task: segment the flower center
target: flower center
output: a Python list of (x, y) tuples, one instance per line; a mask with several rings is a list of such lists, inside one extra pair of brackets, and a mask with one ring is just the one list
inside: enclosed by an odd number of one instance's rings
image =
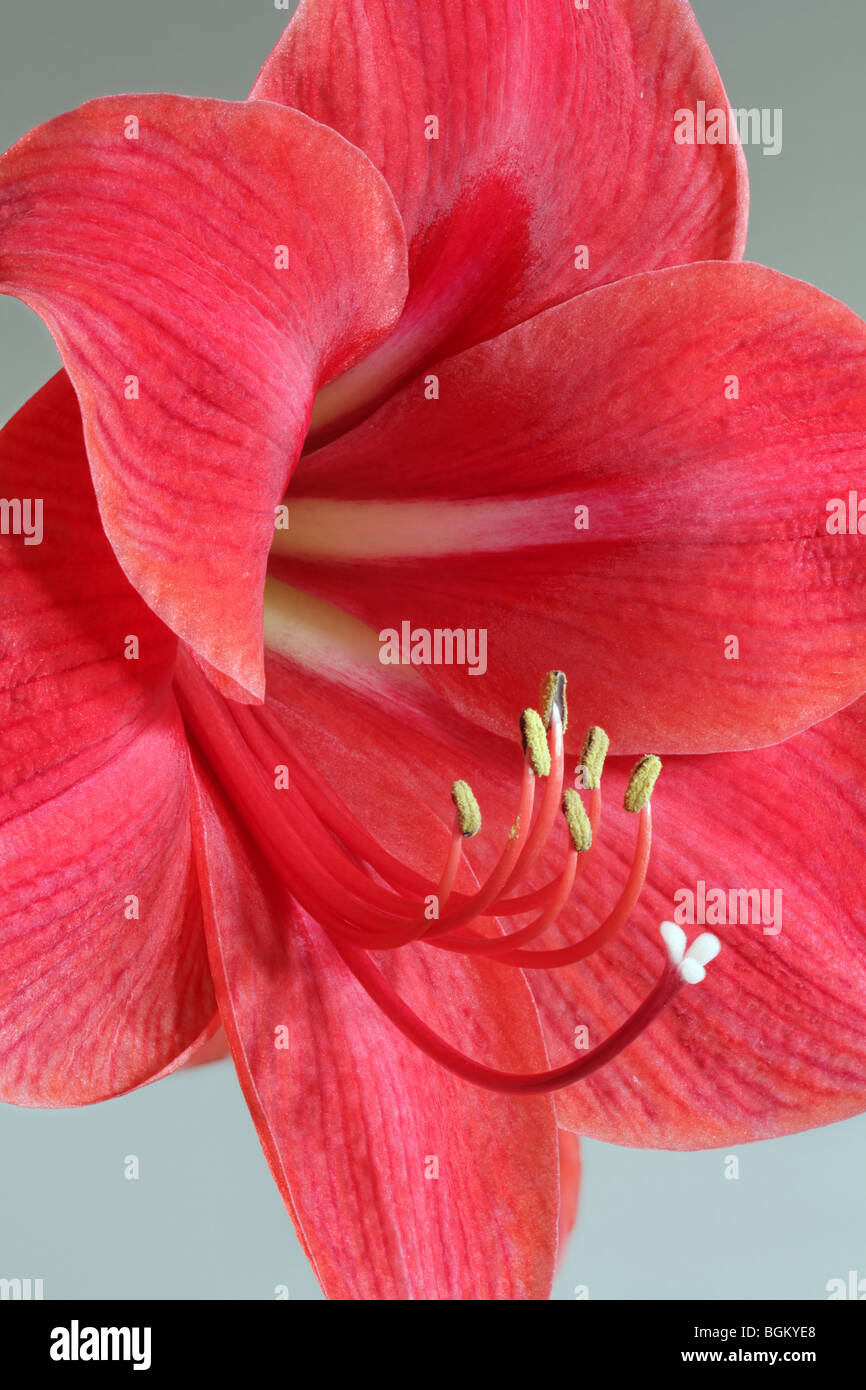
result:
[[(562, 913), (600, 829), (602, 814), (601, 779), (609, 741), (602, 728), (590, 728), (580, 757), (587, 804), (576, 790), (563, 790), (564, 737), (567, 721), (564, 674), (552, 671), (542, 686), (541, 712), (525, 709), (520, 720), (522, 754), (520, 786), (514, 821), (492, 869), (471, 894), (455, 889), (468, 841), (483, 831), (480, 808), (468, 783), (460, 779), (452, 786), (453, 825), (435, 882), (392, 855), (322, 780), (300, 749), (288, 743), (285, 726), (269, 708), (234, 704), (219, 697), (189, 657), (179, 661), (176, 687), (183, 714), (200, 750), (215, 771), (275, 874), (298, 903), (320, 924), (357, 980), (393, 1023), (422, 1050), (451, 1071), (480, 1086), (501, 1092), (529, 1094), (556, 1090), (574, 1084), (606, 1064), (638, 1037), (685, 985), (698, 983), (721, 946), (712, 934), (700, 934), (687, 950), (684, 931), (669, 921), (661, 924), (664, 960), (658, 982), (637, 1009), (612, 1035), (578, 1060), (540, 1073), (505, 1073), (465, 1055), (427, 1025), (393, 989), (371, 954), (413, 945), (495, 960), (499, 964), (523, 970), (553, 970), (580, 962), (607, 945), (628, 921), (642, 891), (650, 858), (652, 832), (651, 795), (662, 765), (653, 754), (641, 758), (632, 770), (623, 805), (637, 822), (632, 863), (619, 897), (604, 920), (574, 944), (548, 949), (529, 948)], [(541, 887), (520, 893), (520, 887), (540, 858), (561, 816), (568, 830), (567, 846), (560, 871)], [(532, 914), (529, 924), (494, 936), (482, 926)], [(286, 767), (286, 785), (278, 790), (271, 769)]]

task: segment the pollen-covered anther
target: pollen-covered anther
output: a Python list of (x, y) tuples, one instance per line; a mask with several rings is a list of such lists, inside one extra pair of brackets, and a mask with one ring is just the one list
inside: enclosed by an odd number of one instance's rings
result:
[(581, 754), (580, 763), (583, 784), (587, 790), (597, 790), (600, 784), (604, 764), (609, 748), (610, 741), (604, 729), (598, 726), (592, 726), (587, 732)]
[(463, 780), (457, 780), (452, 785), (451, 796), (456, 809), (461, 832), (465, 839), (473, 837), (481, 830), (481, 813), (476, 799), (469, 784)]
[(534, 772), (537, 777), (546, 777), (550, 775), (551, 760), (545, 727), (539, 714), (533, 708), (526, 708), (521, 715), (521, 733), (524, 752), (528, 755)]
[(636, 813), (642, 811), (649, 803), (655, 784), (662, 769), (662, 763), (656, 755), (646, 755), (637, 762), (631, 772), (623, 803), (627, 812)]
[(721, 951), (721, 942), (713, 933), (702, 933), (692, 942), (679, 966), (679, 975), (686, 984), (698, 984), (706, 977), (706, 967)]
[(541, 715), (545, 729), (549, 729), (554, 708), (558, 710), (563, 731), (567, 729), (566, 678), (564, 672), (556, 669), (547, 674), (542, 683), (541, 692)]
[(574, 848), (579, 852), (586, 852), (591, 848), (592, 840), (592, 831), (590, 821), (579, 795), (575, 790), (569, 788), (564, 791), (562, 801), (562, 809)]

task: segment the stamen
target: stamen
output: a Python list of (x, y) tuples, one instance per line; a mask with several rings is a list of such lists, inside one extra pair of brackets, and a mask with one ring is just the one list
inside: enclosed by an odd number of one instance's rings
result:
[(550, 775), (551, 758), (547, 740), (545, 726), (539, 714), (533, 708), (526, 708), (521, 715), (521, 732), (524, 751), (529, 755), (536, 777), (546, 777)]
[[(501, 898), (494, 902), (483, 916), (513, 916), (534, 910), (546, 902), (550, 892), (555, 887), (556, 879), (539, 888), (520, 897)], [(597, 788), (591, 793), (589, 812), (590, 827), (593, 838), (597, 834), (601, 818), (602, 802), (601, 790)], [(578, 860), (577, 872), (579, 873), (584, 861)]]
[[(555, 921), (565, 906), (571, 893), (576, 875), (582, 862), (577, 848), (573, 846), (567, 857), (565, 866), (558, 880), (548, 883), (545, 887), (522, 899), (505, 900), (513, 915), (540, 907), (544, 908), (541, 914), (526, 927), (498, 938), (490, 938), (475, 932), (461, 935), (450, 932), (433, 943), (442, 949), (492, 957), (505, 956), (534, 939)], [(587, 823), (590, 839), (592, 834), (592, 819), (588, 818)], [(600, 799), (594, 807), (597, 819), (600, 808)], [(494, 913), (492, 907), (490, 915), (507, 915), (501, 912)]]
[(512, 951), (538, 936), (555, 921), (565, 906), (572, 891), (578, 865), (578, 853), (573, 850), (569, 853), (560, 879), (546, 889), (547, 904), (539, 916), (527, 926), (516, 932), (495, 938), (485, 937), (477, 933), (458, 935), (450, 934), (437, 940), (434, 944), (439, 948), (459, 953), (496, 958)]
[(476, 799), (468, 783), (463, 780), (456, 780), (452, 786), (451, 795), (456, 809), (461, 832), (464, 838), (472, 838), (481, 830), (481, 813)]
[(500, 958), (504, 963), (526, 969), (552, 969), (576, 963), (594, 953), (609, 942), (626, 923), (637, 902), (644, 884), (650, 856), (652, 831), (650, 805), (646, 804), (639, 817), (639, 826), (633, 861), (629, 876), (619, 900), (611, 913), (590, 935), (571, 946), (539, 951), (516, 950), (511, 954)]
[(633, 813), (639, 812), (648, 804), (662, 767), (660, 759), (654, 755), (646, 755), (637, 762), (632, 770), (625, 794), (624, 805), (626, 810)]
[(425, 934), (425, 939), (433, 939), (448, 932), (454, 927), (463, 926), (474, 920), (500, 895), (510, 878), (521, 851), (522, 843), (520, 825), (528, 823), (531, 817), (534, 798), (535, 778), (528, 761), (524, 759), (519, 810), (499, 861), (486, 881), (475, 894), (464, 900), (462, 904)]
[(537, 819), (525, 840), (521, 851), (515, 862), (508, 880), (503, 886), (502, 892), (507, 892), (518, 882), (527, 875), (545, 846), (560, 807), (564, 764), (563, 728), (558, 707), (554, 706), (551, 715), (549, 734), (551, 744), (550, 753), (550, 770)]
[(455, 824), (447, 858), (437, 886), (435, 895), (440, 913), (450, 898), (463, 855), (463, 841), (465, 837), (458, 814), (455, 818)]
[(604, 764), (608, 751), (610, 741), (605, 731), (597, 726), (592, 726), (587, 733), (581, 754), (580, 763), (584, 785), (587, 790), (594, 790), (599, 787)]
[[(309, 762), (297, 747), (293, 747), (291, 781), (293, 786), (299, 789), (312, 814), (359, 859), (371, 865), (383, 879), (404, 894), (410, 895), (414, 903), (433, 891), (433, 884), (422, 875), (404, 865), (382, 847), (330, 787), (322, 782)], [(256, 709), (255, 718), (269, 732), (275, 749), (285, 742), (285, 729), (267, 705)]]
[[(408, 902), (392, 891), (370, 881), (346, 855), (332, 836), (326, 833), (315, 816), (305, 816), (302, 834), (308, 850), (314, 850), (318, 857), (319, 865), (334, 875), (335, 881), (354, 895), (356, 902), (355, 911), (358, 924), (381, 930), (383, 915), (393, 914), (399, 917), (415, 917), (418, 911), (417, 903)], [(258, 749), (264, 765), (273, 764), (272, 750), (263, 728), (249, 706), (235, 706), (235, 720), (251, 747)], [(277, 808), (285, 810), (287, 803), (278, 801)], [(366, 906), (356, 900), (366, 900)]]
[(567, 729), (566, 677), (562, 671), (555, 670), (548, 673), (542, 684), (541, 691), (541, 714), (545, 728), (550, 728), (552, 714), (554, 709), (558, 710), (563, 732)]
[[(194, 747), (212, 768), (218, 766), (221, 779), (236, 805), (243, 807), (246, 824), (275, 873), (307, 911), (327, 929), (352, 935), (352, 940), (371, 949), (388, 949), (418, 937), (418, 904), (410, 905), (411, 922), (400, 925), (380, 908), (374, 910), (362, 900), (362, 893), (377, 887), (363, 876), (347, 856), (339, 878), (330, 877), (326, 891), (322, 890), (320, 865), (311, 863), (310, 840), (316, 824), (280, 793), (275, 796), (260, 759), (252, 757), (239, 721), (256, 718), (250, 707), (231, 704), (221, 699), (189, 659), (179, 663), (174, 687)], [(348, 890), (342, 881), (354, 869), (358, 881)], [(285, 865), (291, 864), (290, 880)], [(334, 839), (332, 849), (339, 848)]]
[(573, 845), (578, 852), (586, 852), (591, 848), (592, 840), (592, 830), (589, 818), (580, 797), (574, 789), (566, 789), (563, 795), (562, 807)]

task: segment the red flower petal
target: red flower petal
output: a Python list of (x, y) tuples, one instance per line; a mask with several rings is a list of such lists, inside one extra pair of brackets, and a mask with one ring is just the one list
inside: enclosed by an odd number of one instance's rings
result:
[[(43, 1106), (78, 1104), (120, 1093), (171, 1069), (209, 1028), (215, 1008), (208, 970), (188, 818), (189, 787), (184, 733), (168, 686), (176, 641), (128, 585), (102, 533), (87, 467), (76, 398), (64, 374), (59, 374), (6, 425), (0, 440), (0, 473), (5, 498), (42, 502), (43, 543), (28, 545), (24, 534), (2, 538), (0, 576), (4, 615), (0, 654), (0, 724), (4, 730), (0, 778), (0, 860), (3, 882), (3, 918), (0, 940), (0, 1092), (4, 1100)], [(138, 641), (138, 659), (125, 659), (132, 636)]]
[(262, 694), (261, 589), (275, 511), (306, 434), (312, 399), (319, 383), (349, 366), (378, 342), (398, 315), (405, 295), (405, 247), (398, 215), (384, 182), (361, 153), (307, 117), (266, 103), (231, 103), (163, 95), (134, 95), (96, 100), (31, 132), (0, 161), (0, 287), (36, 308), (50, 327), (81, 402), (87, 445), (104, 524), (125, 572), (149, 604), (225, 678), (220, 684), (231, 695)]
[(511, 728), (514, 708), (536, 700), (538, 674), (555, 666), (569, 671), (584, 718), (605, 724), (619, 751), (709, 751), (775, 742), (850, 703), (866, 686), (866, 651), (863, 646), (862, 535), (828, 534), (828, 503), (862, 487), (866, 457), (866, 326), (853, 313), (813, 288), (758, 266), (712, 263), (650, 273), (583, 295), (437, 367), (439, 399), (427, 399), (419, 377), (363, 425), (304, 459), (291, 488), (291, 529), (277, 533), (273, 572), (347, 609), (375, 629), (463, 629), (487, 634), (486, 672), (473, 679), (466, 664), (424, 666), (423, 674), (471, 719), (503, 732)]
[[(701, 102), (728, 111), (727, 97), (691, 10), (682, 0), (595, 0), (582, 12), (569, 0), (436, 0), (400, 5), (378, 0), (304, 0), (260, 73), (251, 96), (283, 102), (337, 129), (368, 154), (394, 191), (410, 240), (411, 295), (400, 326), (386, 345), (318, 399), (314, 423), (323, 425), (373, 401), (423, 362), (479, 342), (580, 291), (641, 271), (693, 260), (737, 258), (743, 254), (748, 200), (745, 161), (738, 145), (682, 145), (675, 143), (675, 112)], [(577, 247), (587, 247), (589, 268), (578, 268)]]
[[(556, 1129), (549, 1097), (520, 1102), (476, 1090), (438, 1067), (397, 1033), (359, 986), (319, 927), (284, 894), (204, 779), (199, 782), (200, 843), (209, 933), (221, 1012), (244, 1091), (270, 1165), (323, 1290), (334, 1299), (531, 1299), (549, 1296), (555, 1254), (558, 1201)], [(471, 1033), (507, 1065), (526, 1060), (527, 1038), (532, 1039), (520, 977), (488, 990), (481, 971), (404, 950), (382, 962), (396, 988), (417, 1008), (462, 1034)], [(536, 1037), (534, 1062), (544, 1065)]]
[[(702, 984), (683, 989), (669, 1009), (619, 1058), (596, 1075), (556, 1097), (560, 1122), (586, 1136), (634, 1146), (688, 1149), (733, 1144), (788, 1134), (842, 1119), (866, 1110), (866, 971), (863, 846), (866, 836), (866, 701), (862, 701), (783, 745), (754, 752), (668, 760), (653, 798), (655, 833), (648, 883), (630, 924), (610, 946), (587, 961), (554, 974), (531, 970), (529, 977), (541, 1010), (553, 1064), (567, 1057), (576, 1022), (588, 1025), (590, 1041), (614, 1028), (657, 975), (661, 956), (657, 924), (689, 910), (707, 924), (683, 925), (690, 939), (701, 930), (714, 932), (724, 944)], [(615, 897), (623, 881), (630, 819), (616, 809), (624, 771), (614, 765), (605, 777), (611, 809), (584, 872), (582, 902), (543, 945), (580, 938)], [(716, 922), (714, 904), (724, 900), (724, 922)], [(710, 910), (700, 914), (701, 885)]]

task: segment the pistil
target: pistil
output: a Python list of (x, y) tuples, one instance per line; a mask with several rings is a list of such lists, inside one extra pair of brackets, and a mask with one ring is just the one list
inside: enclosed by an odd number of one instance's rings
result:
[(477, 1086), (502, 1093), (527, 1095), (553, 1092), (575, 1084), (607, 1064), (634, 1041), (670, 1003), (683, 985), (699, 983), (705, 976), (705, 964), (719, 952), (720, 944), (712, 934), (701, 934), (684, 956), (684, 943), (669, 944), (665, 929), (675, 924), (664, 923), (661, 932), (667, 949), (664, 968), (654, 988), (634, 1013), (607, 1039), (578, 1060), (547, 1071), (535, 1073), (510, 1073), (488, 1067), (466, 1056), (422, 1021), (396, 993), (371, 959), (339, 941), (334, 943), (344, 961), (376, 1004), (413, 1043), (442, 1066)]

